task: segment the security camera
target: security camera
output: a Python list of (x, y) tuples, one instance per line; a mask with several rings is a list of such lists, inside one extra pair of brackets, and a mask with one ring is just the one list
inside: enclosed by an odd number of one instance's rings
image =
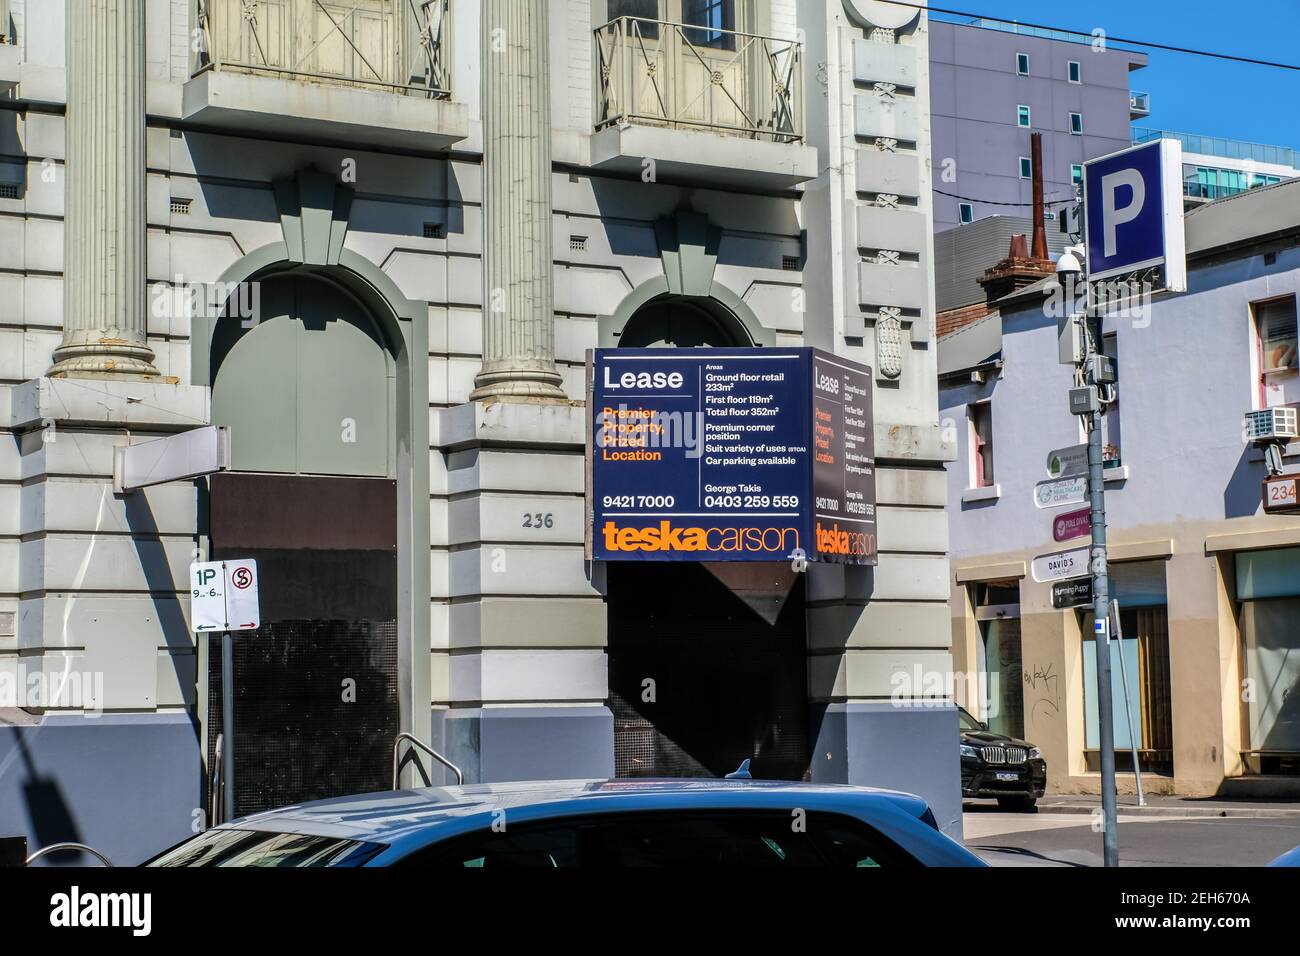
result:
[(1082, 275), (1083, 268), (1079, 258), (1072, 249), (1067, 249), (1060, 257), (1057, 262), (1056, 267), (1057, 274), (1062, 277), (1071, 276), (1076, 277)]

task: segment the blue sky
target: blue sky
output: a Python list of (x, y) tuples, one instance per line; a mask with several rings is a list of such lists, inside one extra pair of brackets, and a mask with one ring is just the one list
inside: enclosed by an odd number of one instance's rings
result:
[[(1046, 3), (1041, 0), (930, 0), (935, 7), (1059, 27), (1088, 34), (1098, 27), (1116, 36), (1300, 65), (1300, 0), (1251, 0), (1239, 3), (1205, 0), (1092, 0), (1087, 4)], [(1152, 95), (1152, 116), (1140, 125), (1300, 148), (1300, 72), (1253, 66), (1169, 52), (1148, 50), (1150, 66), (1132, 75), (1132, 87)]]

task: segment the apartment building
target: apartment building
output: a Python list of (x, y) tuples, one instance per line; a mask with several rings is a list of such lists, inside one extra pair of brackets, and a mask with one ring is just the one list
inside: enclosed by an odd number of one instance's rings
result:
[(1031, 132), (1043, 132), (1043, 181), (1049, 215), (1074, 198), (1084, 162), (1130, 146), (1130, 121), (1150, 115), (1150, 96), (1133, 88), (1132, 74), (1148, 65), (1147, 55), (1115, 46), (1101, 38), (983, 19), (962, 22), (932, 20), (930, 51), (932, 84), (935, 233), (994, 216), (1026, 216), (1032, 200)]
[(1160, 139), (1176, 139), (1183, 145), (1184, 195), (1189, 206), (1232, 196), (1248, 190), (1276, 184), (1300, 176), (1296, 152), (1292, 147), (1260, 144), (1214, 136), (1182, 133), (1136, 126), (1133, 130), (1133, 143), (1138, 144)]

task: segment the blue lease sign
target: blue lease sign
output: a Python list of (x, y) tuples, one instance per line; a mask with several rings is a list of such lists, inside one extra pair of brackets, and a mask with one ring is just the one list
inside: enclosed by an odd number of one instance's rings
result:
[(839, 357), (808, 348), (768, 349), (606, 349), (594, 351), (591, 366), (589, 553), (594, 559), (625, 561), (821, 561), (859, 565), (876, 564), (875, 485), (871, 370)]
[(1095, 281), (1160, 267), (1165, 275), (1163, 287), (1173, 291), (1186, 290), (1186, 271), (1182, 184), (1182, 147), (1178, 140), (1162, 139), (1085, 163), (1084, 194), (1086, 253), (1089, 280)]

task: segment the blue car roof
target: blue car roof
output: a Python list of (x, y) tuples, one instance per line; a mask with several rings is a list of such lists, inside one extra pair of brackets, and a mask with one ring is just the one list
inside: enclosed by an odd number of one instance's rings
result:
[(644, 810), (765, 808), (798, 806), (806, 810), (849, 813), (855, 817), (873, 811), (919, 818), (928, 807), (918, 796), (899, 792), (846, 786), (765, 781), (700, 779), (696, 780), (590, 780), (502, 783), (392, 791), (329, 799), (267, 811), (223, 825), (230, 828), (337, 837), (395, 846), (410, 840), (429, 842), (483, 825), (483, 819), (504, 810), (516, 821), (594, 813)]

